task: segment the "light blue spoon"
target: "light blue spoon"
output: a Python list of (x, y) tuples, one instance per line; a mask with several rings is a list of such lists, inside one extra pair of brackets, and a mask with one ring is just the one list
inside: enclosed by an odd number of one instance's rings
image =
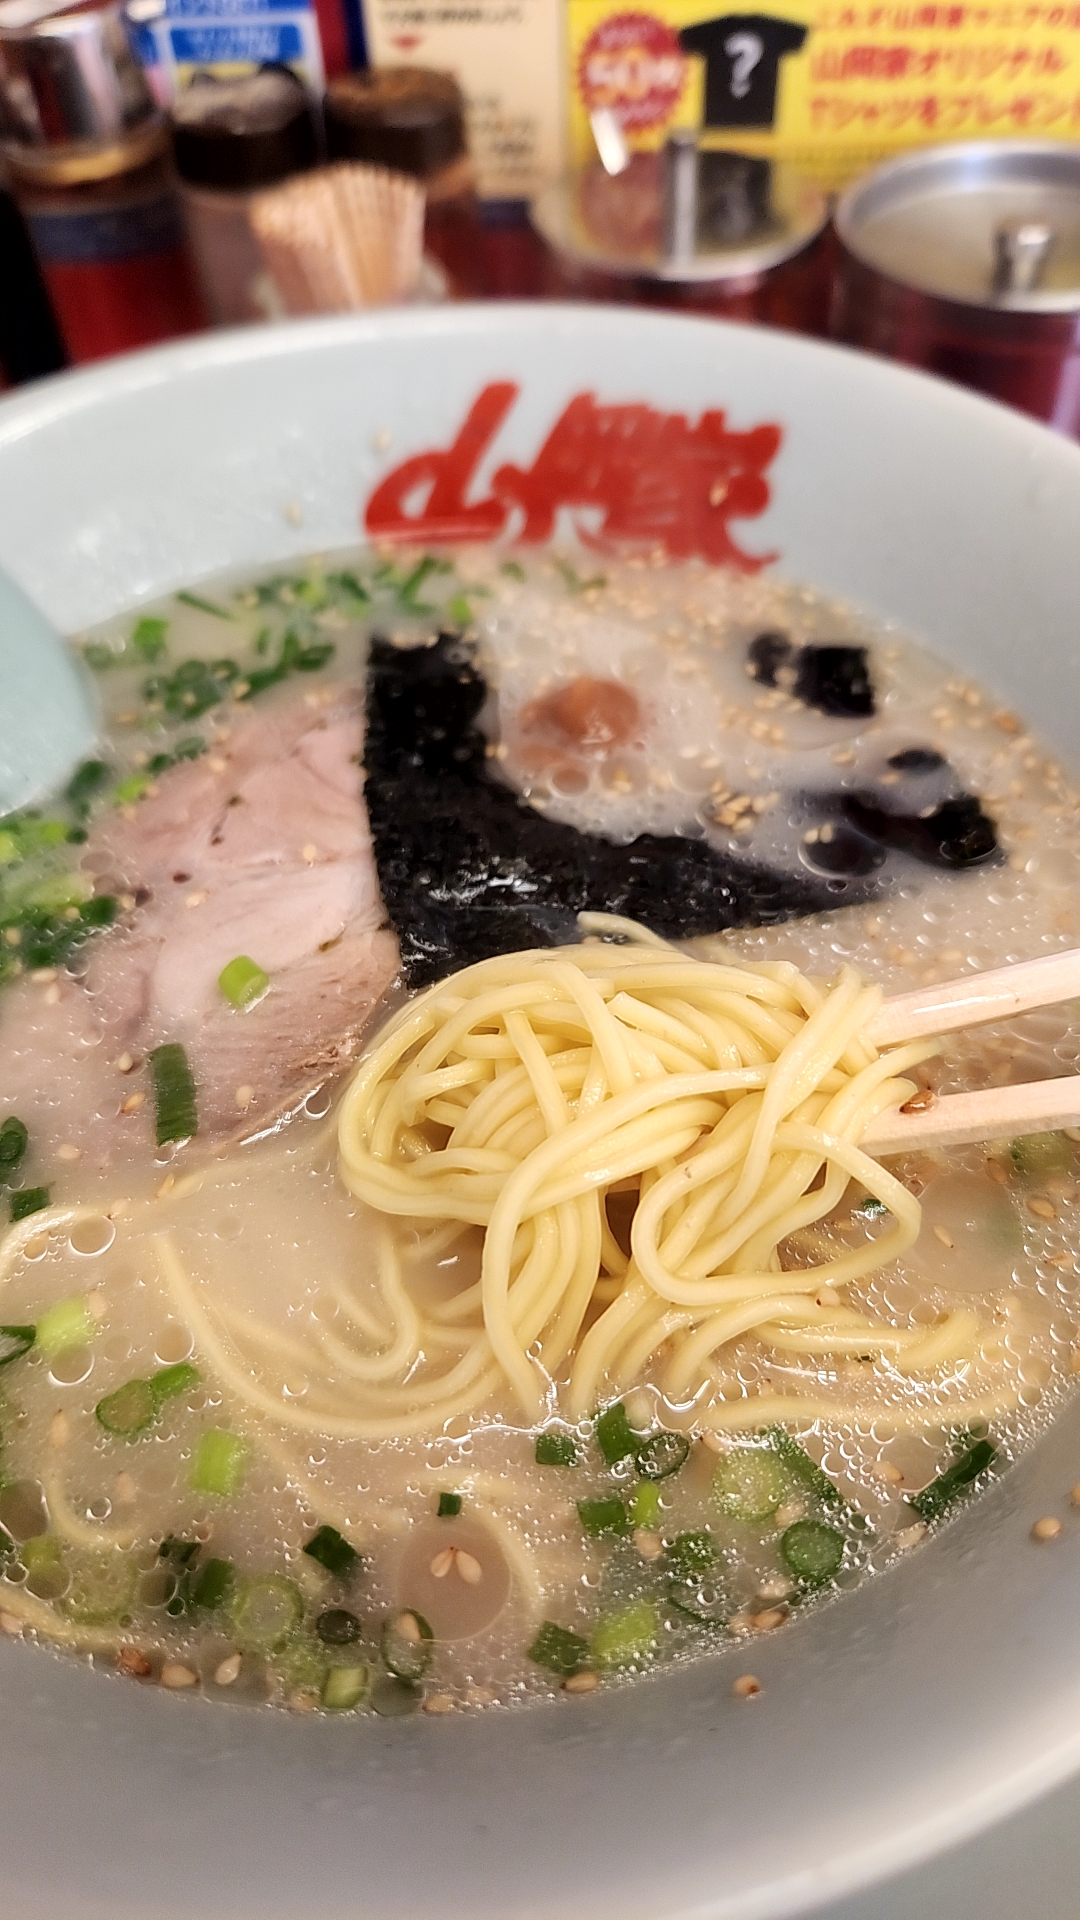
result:
[(27, 806), (57, 788), (93, 744), (96, 728), (89, 687), (67, 645), (46, 618), (10, 579), (0, 573), (0, 815)]

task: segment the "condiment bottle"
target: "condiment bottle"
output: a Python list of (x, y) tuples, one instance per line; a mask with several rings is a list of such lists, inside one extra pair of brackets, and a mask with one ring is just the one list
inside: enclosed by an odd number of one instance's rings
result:
[(888, 163), (857, 182), (842, 196), (834, 216), (842, 250), (831, 318), (834, 337), (951, 378), (1044, 420), (1064, 432), (1080, 436), (1080, 148), (1062, 142), (1006, 141), (929, 147)]
[(819, 333), (827, 326), (830, 267), (824, 194), (788, 166), (729, 151), (700, 148), (693, 132), (678, 132), (660, 152), (630, 152), (619, 143), (606, 160), (545, 188), (533, 203), (530, 216), (553, 256), (550, 291), (579, 297), (665, 306)]
[(312, 105), (302, 84), (288, 68), (269, 66), (247, 76), (222, 78), (200, 73), (178, 96), (172, 108), (173, 146), (189, 239), (197, 264), (208, 313), (215, 324), (239, 324), (273, 317), (282, 310), (248, 217), (255, 193), (314, 166), (318, 154)]
[(0, 384), (16, 385), (58, 370), (66, 364), (67, 358), (26, 227), (11, 194), (0, 185)]
[(328, 157), (361, 161), (411, 175), (423, 183), (426, 195), (425, 248), (444, 268), (452, 295), (467, 297), (486, 292), (483, 238), (476, 195), (474, 170), (467, 146), (463, 95), (452, 75), (416, 67), (389, 67), (341, 75), (330, 83), (324, 104)]
[(81, 362), (198, 329), (205, 319), (186, 245), (169, 153), (168, 133), (130, 44), (121, 5), (76, 9), (38, 17), (20, 0), (0, 5), (0, 99), (3, 111), (3, 151), (13, 191), (25, 216), (70, 358)]

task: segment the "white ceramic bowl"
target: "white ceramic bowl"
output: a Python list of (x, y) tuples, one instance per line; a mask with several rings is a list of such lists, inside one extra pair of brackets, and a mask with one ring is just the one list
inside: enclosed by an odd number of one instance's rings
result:
[[(12, 1643), (0, 1646), (0, 1908), (17, 1920), (313, 1920), (715, 1920), (795, 1913), (928, 1854), (1016, 1806), (1080, 1764), (1080, 1529), (1039, 1550), (1028, 1539), (1034, 1516), (1062, 1509), (1080, 1457), (1080, 1409), (1073, 1405), (1038, 1449), (924, 1549), (860, 1591), (753, 1649), (764, 1694), (747, 1704), (730, 1693), (747, 1654), (735, 1652), (621, 1691), (516, 1713), (405, 1722), (304, 1720), (169, 1697)], [(500, 308), (393, 314), (210, 337), (58, 379), (0, 404), (0, 562), (63, 628), (74, 628), (225, 566), (259, 566), (357, 537), (359, 513), (378, 479), (408, 455), (450, 445), (478, 392), (497, 379), (521, 387), (471, 496), (499, 463), (527, 467), (567, 402), (578, 393), (689, 416), (725, 408), (732, 429), (781, 424), (766, 513), (731, 525), (745, 549), (779, 551), (777, 569), (895, 617), (994, 686), (1068, 756), (1080, 711), (1080, 450), (1020, 417), (917, 375), (794, 337), (621, 309)]]

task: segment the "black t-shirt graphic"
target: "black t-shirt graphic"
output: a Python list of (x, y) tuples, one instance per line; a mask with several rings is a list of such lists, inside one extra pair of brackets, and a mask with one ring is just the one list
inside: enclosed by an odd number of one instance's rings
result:
[(726, 14), (683, 29), (678, 36), (684, 52), (701, 54), (706, 62), (704, 127), (712, 128), (727, 127), (772, 127), (775, 116), (776, 92), (780, 58), (801, 49), (808, 35), (806, 25), (762, 14)]

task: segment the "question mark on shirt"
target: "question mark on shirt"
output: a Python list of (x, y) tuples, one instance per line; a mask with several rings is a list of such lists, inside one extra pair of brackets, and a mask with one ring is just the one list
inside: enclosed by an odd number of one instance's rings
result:
[(763, 42), (758, 35), (747, 32), (737, 32), (728, 36), (723, 43), (724, 51), (732, 60), (730, 91), (735, 99), (743, 100), (749, 94), (753, 72), (760, 62), (765, 51)]

